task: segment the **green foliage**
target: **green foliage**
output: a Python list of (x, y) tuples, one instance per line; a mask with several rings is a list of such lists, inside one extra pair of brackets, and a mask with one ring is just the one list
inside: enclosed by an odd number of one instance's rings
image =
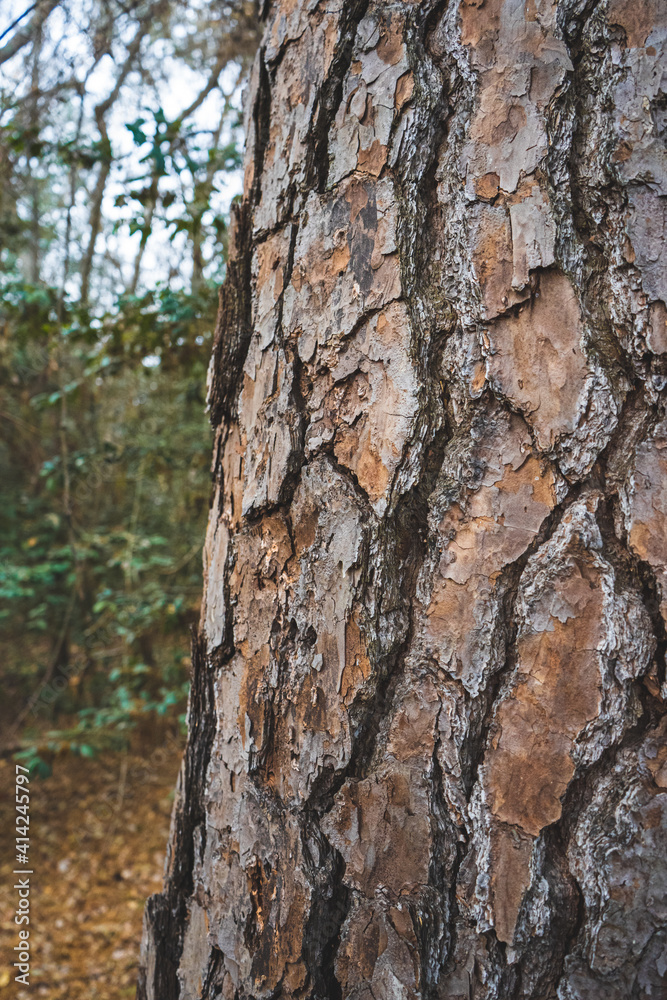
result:
[[(228, 241), (227, 205), (240, 184), (241, 86), (256, 44), (256, 4), (250, 0), (60, 0), (45, 22), (0, 69), (0, 581), (0, 641), (3, 645), (4, 729), (33, 773), (44, 775), (62, 751), (88, 756), (121, 743), (139, 720), (164, 715), (183, 717), (188, 683), (188, 630), (197, 618), (201, 584), (200, 555), (209, 500), (210, 433), (204, 410), (205, 380)], [(0, 34), (21, 13), (10, 0)]]
[[(183, 714), (187, 692), (187, 633), (196, 616), (201, 582), (200, 555), (208, 504), (210, 436), (204, 411), (204, 383), (217, 302), (217, 289), (205, 284), (194, 293), (156, 289), (141, 296), (124, 296), (113, 310), (96, 321), (67, 301), (61, 326), (53, 315), (58, 303), (53, 289), (25, 286), (16, 277), (6, 280), (0, 315), (0, 379), (4, 387), (0, 409), (4, 431), (0, 459), (0, 640), (16, 652), (8, 685), (17, 704), (38, 696), (26, 719), (19, 758), (38, 775), (46, 775), (54, 757), (65, 750), (85, 756), (119, 744), (142, 715)], [(44, 723), (61, 719), (68, 724), (43, 732)]]

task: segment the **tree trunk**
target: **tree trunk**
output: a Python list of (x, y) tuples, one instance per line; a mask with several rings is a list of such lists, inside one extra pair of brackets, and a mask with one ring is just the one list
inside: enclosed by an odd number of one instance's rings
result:
[(216, 432), (213, 499), (205, 551), (205, 598), (194, 649), (189, 739), (175, 805), (164, 892), (147, 903), (139, 998), (431, 998), (569, 1000), (667, 996), (667, 730), (665, 668), (667, 597), (667, 363), (665, 227), (665, 6), (660, 0), (411, 2), (282, 0), (265, 4), (266, 29), (249, 90), (245, 198), (239, 209), (212, 362), (209, 407)]

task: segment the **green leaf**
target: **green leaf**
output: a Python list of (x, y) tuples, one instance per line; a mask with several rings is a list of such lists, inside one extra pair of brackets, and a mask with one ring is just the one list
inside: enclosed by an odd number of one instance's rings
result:
[(145, 144), (148, 140), (146, 135), (142, 128), (142, 126), (146, 124), (145, 119), (139, 118), (131, 123), (126, 123), (126, 128), (132, 135), (134, 141), (137, 146)]

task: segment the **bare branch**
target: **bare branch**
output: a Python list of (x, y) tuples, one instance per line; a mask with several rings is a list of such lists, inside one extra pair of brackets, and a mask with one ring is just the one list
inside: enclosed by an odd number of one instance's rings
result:
[(96, 243), (101, 228), (102, 218), (101, 210), (104, 194), (112, 163), (111, 149), (106, 122), (106, 115), (118, 97), (122, 86), (132, 68), (140, 50), (142, 41), (150, 27), (151, 19), (149, 15), (140, 21), (135, 35), (127, 50), (126, 58), (116, 79), (114, 87), (108, 96), (94, 108), (94, 115), (102, 142), (103, 158), (100, 163), (100, 169), (91, 201), (89, 221), (90, 231), (88, 243), (81, 265), (81, 301), (85, 306), (88, 301), (91, 275)]
[(42, 26), (50, 14), (59, 4), (62, 0), (39, 0), (35, 5), (35, 13), (29, 23), (22, 29), (16, 32), (12, 38), (0, 49), (0, 65), (12, 58), (22, 48), (29, 43)]
[(18, 24), (34, 10), (36, 6), (36, 2), (34, 2), (5, 29), (0, 36), (0, 41), (6, 37)]

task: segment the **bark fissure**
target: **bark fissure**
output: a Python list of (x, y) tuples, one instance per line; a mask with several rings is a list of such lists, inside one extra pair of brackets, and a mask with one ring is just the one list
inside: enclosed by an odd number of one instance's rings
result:
[[(204, 795), (205, 780), (216, 724), (213, 689), (213, 674), (207, 661), (205, 647), (201, 637), (193, 631), (192, 644), (193, 673), (188, 711), (189, 731), (197, 737), (188, 742), (179, 779), (180, 793), (173, 814), (170, 850), (165, 888), (162, 894), (151, 897), (147, 906), (145, 918), (148, 926), (156, 928), (156, 935), (152, 941), (152, 952), (142, 969), (137, 989), (138, 1000), (155, 995), (167, 1000), (178, 1000), (180, 993), (178, 970), (182, 956), (188, 903), (193, 891), (195, 865), (202, 860), (206, 842)], [(153, 973), (149, 981), (146, 972)]]
[(326, 189), (329, 169), (328, 137), (342, 98), (344, 80), (350, 66), (358, 27), (369, 7), (369, 0), (352, 0), (344, 5), (343, 13), (344, 21), (340, 29), (336, 53), (328, 76), (319, 89), (317, 115), (312, 125), (311, 135), (312, 137), (306, 167), (304, 188), (308, 189), (314, 188), (321, 193)]

